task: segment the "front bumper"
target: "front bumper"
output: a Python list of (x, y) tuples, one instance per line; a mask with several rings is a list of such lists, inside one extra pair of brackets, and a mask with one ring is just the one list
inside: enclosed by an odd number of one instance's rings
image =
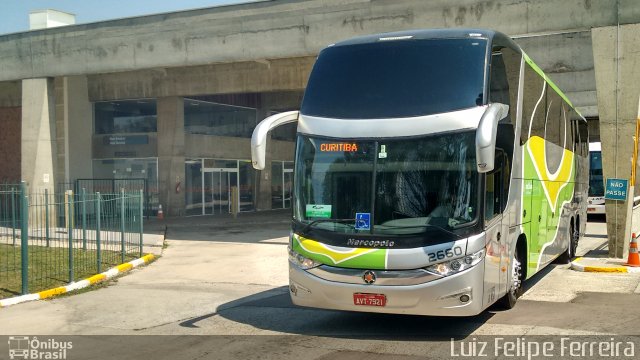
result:
[(595, 205), (593, 204), (589, 204), (587, 207), (587, 214), (605, 214), (605, 205), (603, 204), (599, 204)]
[[(343, 283), (324, 280), (294, 265), (289, 264), (290, 293), (293, 303), (300, 306), (329, 309), (366, 312), (444, 316), (472, 316), (483, 312), (484, 259), (471, 268), (457, 274), (421, 284), (401, 286), (387, 286)], [(353, 293), (361, 293), (384, 294), (387, 299), (385, 307), (354, 305)], [(462, 302), (460, 297), (467, 294), (470, 299), (466, 302)]]

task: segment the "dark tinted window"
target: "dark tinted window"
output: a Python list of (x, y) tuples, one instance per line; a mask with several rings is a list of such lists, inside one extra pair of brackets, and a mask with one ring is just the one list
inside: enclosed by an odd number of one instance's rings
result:
[(221, 104), (204, 101), (189, 99), (185, 99), (184, 104), (184, 127), (186, 133), (223, 136), (232, 137), (241, 137), (250, 138), (256, 125), (256, 110), (252, 108)]
[(523, 121), (522, 126), (522, 143), (526, 142), (530, 137), (535, 136), (545, 138), (545, 133), (546, 95), (547, 86), (545, 80), (536, 73), (529, 64), (526, 64), (524, 74), (524, 86), (523, 109), (522, 117)]
[(602, 156), (600, 151), (590, 152), (590, 167), (589, 188), (588, 192), (589, 196), (604, 196), (604, 187), (602, 165)]
[(560, 147), (565, 147), (565, 122), (564, 111), (565, 105), (564, 100), (552, 87), (548, 86), (547, 90), (546, 106), (547, 112), (546, 116), (545, 137), (546, 140)]
[(491, 71), (490, 78), (490, 92), (489, 101), (493, 103), (500, 103), (510, 105), (509, 88), (505, 66), (502, 53), (500, 52), (494, 52), (492, 55)]
[(95, 134), (145, 133), (152, 133), (157, 132), (157, 118), (156, 101), (151, 99), (141, 99), (139, 100), (116, 101), (110, 102), (98, 102), (94, 104)]
[(382, 41), (375, 43), (330, 47), (321, 52), (310, 77), (301, 110), (304, 115), (347, 119), (408, 117), (440, 113), (482, 105), (486, 51), (486, 41), (482, 39), (431, 39), (421, 40)]
[(500, 49), (501, 59), (504, 65), (507, 79), (509, 95), (509, 100), (507, 104), (509, 105), (509, 119), (515, 129), (516, 121), (517, 101), (520, 77), (520, 67), (522, 59), (522, 55), (510, 48), (506, 47)]
[(578, 153), (582, 156), (584, 157), (588, 156), (589, 151), (588, 150), (589, 137), (588, 132), (588, 127), (586, 121), (582, 120), (578, 121), (578, 128), (580, 139), (580, 149)]

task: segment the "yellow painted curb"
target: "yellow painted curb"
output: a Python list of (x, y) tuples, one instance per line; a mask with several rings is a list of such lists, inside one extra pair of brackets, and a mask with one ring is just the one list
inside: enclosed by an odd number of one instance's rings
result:
[(62, 286), (64, 287), (59, 287), (39, 292), (38, 293), (40, 299), (43, 299), (55, 296), (56, 295), (62, 294), (67, 292), (67, 291), (66, 287)]
[(19, 296), (6, 299), (0, 299), (0, 308), (29, 301), (49, 298), (58, 295), (81, 289), (114, 277), (119, 274), (126, 272), (141, 265), (148, 264), (154, 260), (156, 256), (149, 254), (142, 257), (123, 264), (118, 265), (100, 274), (97, 274), (85, 279), (72, 283), (68, 285), (54, 288), (42, 291), (36, 293)]
[(627, 268), (623, 266), (584, 266), (578, 262), (584, 258), (580, 257), (572, 261), (570, 268), (577, 271), (586, 272), (591, 272), (614, 273), (627, 273), (629, 272)]
[(597, 272), (616, 273), (627, 273), (627, 269), (622, 267), (601, 267), (585, 266), (584, 268), (584, 272)]
[(86, 279), (87, 280), (88, 280), (90, 284), (93, 284), (98, 283), (106, 279), (107, 278), (106, 275), (102, 274), (99, 274), (95, 275)]
[(128, 263), (126, 263), (116, 266), (119, 272), (126, 272), (132, 268), (133, 267), (132, 265)]

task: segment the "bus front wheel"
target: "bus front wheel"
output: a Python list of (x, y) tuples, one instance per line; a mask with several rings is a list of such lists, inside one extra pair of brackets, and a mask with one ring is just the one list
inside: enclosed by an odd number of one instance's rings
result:
[(499, 306), (504, 309), (512, 309), (515, 305), (517, 301), (518, 297), (520, 297), (522, 293), (522, 286), (523, 278), (522, 261), (521, 261), (518, 249), (515, 250), (511, 263), (511, 281), (510, 286), (506, 294), (500, 299), (498, 301)]

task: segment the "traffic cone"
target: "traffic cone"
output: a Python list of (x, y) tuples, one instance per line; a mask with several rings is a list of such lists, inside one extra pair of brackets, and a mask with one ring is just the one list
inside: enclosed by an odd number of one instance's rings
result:
[(635, 235), (636, 234), (633, 234), (629, 249), (628, 261), (624, 264), (625, 266), (640, 267), (640, 257), (638, 252), (638, 248), (637, 239)]
[(159, 220), (163, 220), (164, 218), (163, 209), (162, 211), (162, 206), (160, 203), (157, 214), (157, 219)]

